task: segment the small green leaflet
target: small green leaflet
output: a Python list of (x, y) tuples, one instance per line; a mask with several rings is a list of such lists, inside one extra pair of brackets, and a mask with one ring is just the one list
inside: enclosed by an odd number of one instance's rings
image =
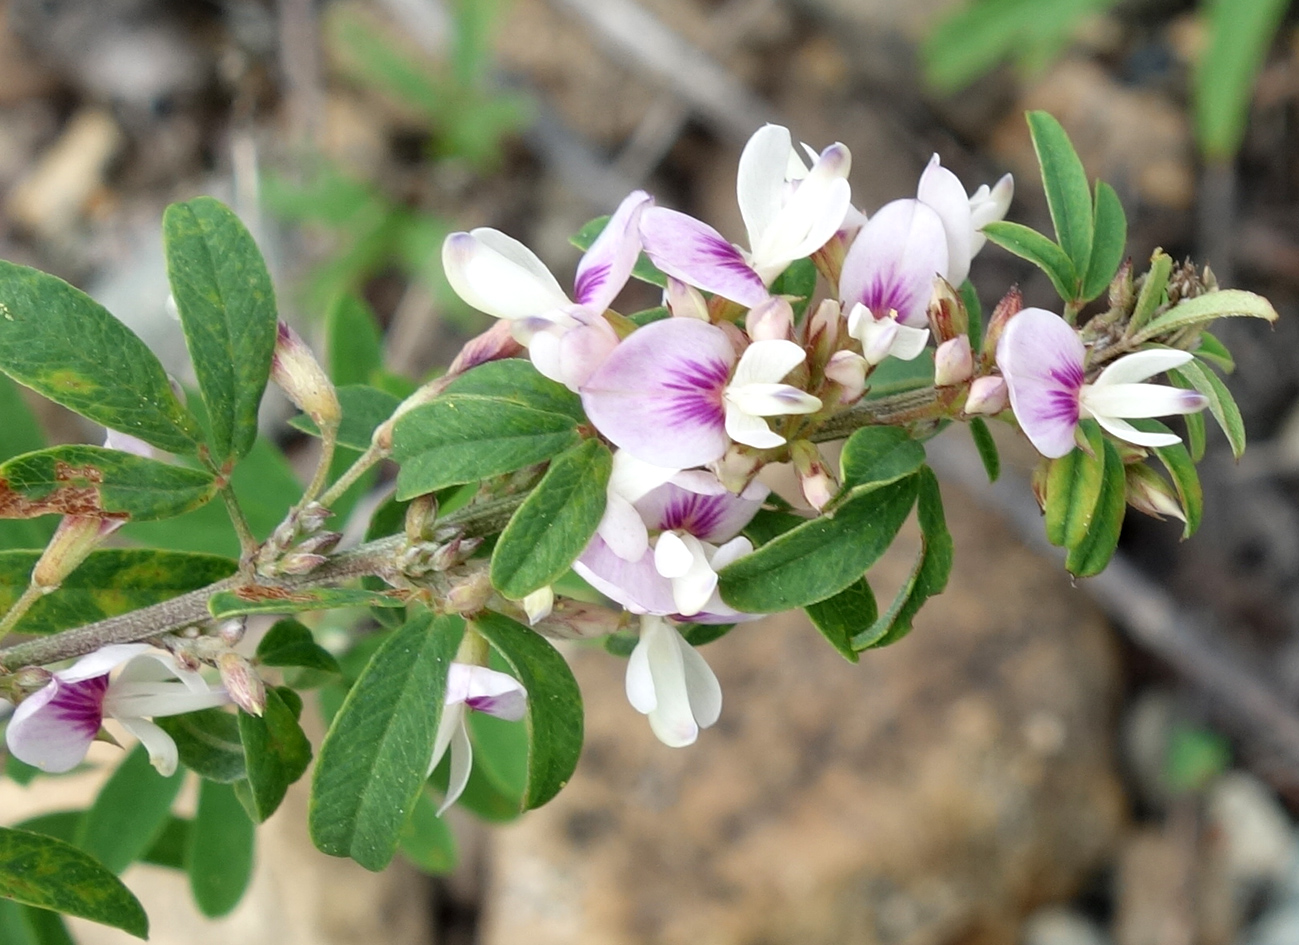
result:
[(200, 783), (197, 814), (190, 829), (185, 859), (192, 894), (199, 911), (208, 918), (218, 918), (231, 912), (241, 899), (251, 878), (254, 860), (254, 827), (231, 785), (204, 780)]
[(858, 428), (849, 438), (840, 455), (840, 471), (844, 498), (860, 487), (884, 485), (913, 474), (921, 467), (925, 458), (924, 447), (900, 428), (883, 426)]
[(215, 619), (227, 619), (231, 617), (252, 614), (281, 614), (351, 607), (404, 607), (407, 601), (388, 593), (368, 590), (361, 588), (307, 588), (291, 590), (273, 586), (252, 585), (216, 593), (209, 599), (208, 608)]
[(1274, 323), (1279, 315), (1268, 300), (1254, 293), (1241, 290), (1226, 289), (1216, 291), (1181, 301), (1170, 309), (1154, 318), (1132, 336), (1135, 342), (1148, 341), (1196, 325), (1224, 317), (1255, 317)]
[(337, 387), (370, 384), (375, 373), (383, 368), (383, 354), (382, 337), (374, 313), (364, 300), (351, 293), (342, 293), (326, 312), (326, 347), (329, 375)]
[(1046, 536), (1052, 544), (1068, 548), (1074, 548), (1086, 538), (1100, 498), (1105, 476), (1103, 438), (1100, 428), (1093, 419), (1080, 422), (1079, 431), (1088, 442), (1091, 453), (1077, 447), (1064, 456), (1050, 461), (1048, 467), (1045, 518)]
[(1236, 460), (1242, 456), (1246, 445), (1246, 435), (1242, 418), (1238, 407), (1226, 386), (1212, 371), (1196, 360), (1192, 360), (1181, 367), (1167, 372), (1169, 377), (1177, 386), (1193, 388), (1208, 399), (1208, 409), (1226, 435)]
[(997, 446), (987, 425), (983, 418), (975, 416), (968, 421), (969, 429), (989, 481), (994, 483), (1000, 477), (1000, 458)]
[(1150, 266), (1142, 282), (1128, 325), (1128, 333), (1135, 334), (1147, 324), (1160, 306), (1166, 303), (1166, 292), (1172, 266), (1172, 258), (1160, 249), (1156, 249), (1151, 257)]
[(995, 221), (984, 226), (982, 231), (990, 241), (1038, 266), (1048, 276), (1057, 292), (1065, 300), (1072, 299), (1078, 279), (1072, 261), (1060, 246), (1045, 236), (1024, 225), (1008, 221)]
[(266, 709), (260, 718), (241, 711), (238, 715), (238, 725), (245, 756), (245, 767), (258, 822), (265, 821), (280, 805), (288, 788), (304, 774), (312, 756), (311, 745), (298, 722), (297, 715), (281, 695), (285, 690), (268, 689), (266, 693)]
[(170, 809), (183, 783), (184, 773), (179, 770), (170, 777), (163, 777), (152, 767), (146, 747), (138, 744), (122, 761), (96, 797), (94, 802), (81, 819), (76, 837), (76, 844), (115, 873), (120, 873), (146, 853), (157, 839), (168, 822)]
[(335, 673), (341, 672), (338, 662), (332, 654), (316, 643), (311, 630), (297, 620), (285, 619), (274, 624), (258, 644), (256, 658), (263, 665), (277, 667), (300, 667)]
[(565, 415), (580, 423), (586, 422), (580, 398), (566, 387), (540, 374), (529, 360), (513, 358), (492, 361), (476, 366), (453, 380), (444, 393), (451, 395), (463, 394), (494, 398), (545, 412)]
[[(6, 419), (0, 426), (0, 462), (21, 454), (42, 449), (46, 446), (45, 438), (35, 418), (22, 397), (19, 386), (0, 373), (0, 416)], [(52, 519), (0, 519), (0, 550), (31, 548), (44, 548), (53, 532), (57, 522)]]
[[(1093, 213), (1090, 189), (1082, 163), (1060, 123), (1046, 111), (1029, 111), (1027, 119), (1059, 245), (1070, 260), (1075, 274), (1088, 274), (1093, 245)], [(1077, 276), (1064, 300), (1071, 301), (1078, 296)]]
[(1103, 571), (1116, 550), (1126, 507), (1126, 480), (1122, 458), (1111, 440), (1104, 439), (1104, 479), (1101, 492), (1085, 538), (1070, 549), (1066, 558), (1066, 569), (1077, 578), (1093, 576)]
[(1081, 297), (1082, 301), (1090, 301), (1107, 290), (1125, 256), (1127, 244), (1127, 225), (1125, 213), (1118, 195), (1110, 185), (1098, 179), (1095, 184), (1095, 198), (1093, 223), (1094, 235), (1090, 261), (1083, 278)]
[(830, 598), (806, 606), (805, 611), (813, 624), (844, 658), (854, 663), (859, 661), (859, 655), (852, 645), (853, 637), (871, 627), (878, 617), (878, 608), (874, 594), (865, 578), (861, 578)]
[(160, 717), (154, 720), (176, 743), (181, 763), (204, 779), (229, 784), (243, 780), (247, 776), (244, 751), (236, 714), (217, 708), (175, 716)]

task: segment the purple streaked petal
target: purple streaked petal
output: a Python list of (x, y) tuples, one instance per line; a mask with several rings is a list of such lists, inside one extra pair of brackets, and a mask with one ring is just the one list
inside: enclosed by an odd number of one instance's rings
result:
[[(657, 488), (640, 499), (635, 505), (648, 526), (658, 530), (680, 530), (710, 543), (722, 543), (734, 538), (755, 516), (769, 492), (765, 486), (752, 484), (740, 495), (733, 495), (717, 481), (715, 490), (691, 489), (673, 481)], [(700, 473), (715, 480), (711, 473)]]
[(900, 323), (913, 327), (923, 327), (927, 322), (927, 310), (935, 277), (944, 274), (949, 266), (946, 234), (941, 219), (933, 209), (916, 200), (906, 199), (887, 203), (860, 231), (846, 255), (840, 282), (840, 294), (846, 308), (860, 302), (880, 318), (895, 310)]
[(683, 468), (707, 464), (721, 457), (727, 448), (722, 397), (736, 354), (725, 332), (714, 326), (689, 318), (669, 318), (640, 328), (622, 341), (580, 391), (587, 416), (603, 435), (641, 461), (663, 466)]
[(970, 201), (963, 185), (953, 172), (941, 166), (939, 156), (935, 153), (920, 179), (916, 198), (936, 211), (942, 221), (947, 240), (948, 264), (945, 278), (954, 286), (960, 286), (968, 275), (972, 253), (973, 226)]
[(625, 197), (604, 229), (579, 262), (575, 276), (574, 299), (598, 315), (608, 308), (627, 282), (641, 249), (639, 221), (642, 210), (652, 203), (652, 199), (645, 191), (637, 190)]
[(1039, 308), (1027, 308), (1009, 320), (998, 346), (996, 360), (1007, 385), (1012, 408), (1025, 434), (1042, 455), (1056, 459), (1074, 448), (1074, 433), (1079, 419), (1085, 350), (1075, 330), (1053, 313)]
[(675, 604), (670, 581), (659, 574), (655, 567), (653, 554), (647, 550), (636, 562), (630, 562), (618, 557), (597, 534), (574, 565), (574, 570), (597, 590), (634, 613), (667, 614), (675, 612)]
[(759, 304), (769, 296), (765, 284), (739, 251), (713, 228), (682, 213), (658, 207), (649, 207), (641, 213), (640, 228), (645, 251), (658, 268), (670, 276), (750, 308)]
[(11, 718), (6, 735), (6, 742), (11, 753), (21, 761), (52, 773), (67, 772), (81, 762), (101, 727), (103, 698), (108, 686), (107, 674), (102, 674), (81, 680), (67, 681), (55, 677), (49, 684), (20, 703)]

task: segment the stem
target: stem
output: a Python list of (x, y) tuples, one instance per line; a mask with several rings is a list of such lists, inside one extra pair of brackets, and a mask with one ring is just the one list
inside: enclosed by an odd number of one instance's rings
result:
[(32, 606), (44, 596), (48, 590), (30, 583), (23, 593), (0, 621), (0, 641), (3, 641)]
[(301, 499), (295, 508), (295, 511), (301, 510), (317, 498), (325, 487), (336, 450), (337, 436), (337, 426), (330, 428), (322, 428), (321, 435), (322, 450), (312, 479)]
[(860, 427), (878, 425), (900, 425), (924, 420), (937, 419), (946, 416), (947, 408), (934, 388), (929, 387), (871, 400), (864, 400), (850, 408), (825, 419), (808, 438), (815, 442), (824, 442), (845, 438)]
[[(345, 492), (371, 468), (387, 457), (387, 451), (372, 444), (334, 484), (319, 499), (320, 504), (328, 508), (337, 502)], [(327, 469), (327, 465), (322, 464), (322, 468)]]
[(241, 548), (241, 570), (249, 568), (258, 548), (259, 543), (253, 534), (232, 487), (227, 483), (221, 487), (220, 492), (230, 518), (239, 539)]

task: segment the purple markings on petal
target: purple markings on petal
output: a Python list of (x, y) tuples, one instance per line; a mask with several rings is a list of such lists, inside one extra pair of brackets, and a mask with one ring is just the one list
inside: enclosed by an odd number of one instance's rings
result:
[(1080, 394), (1084, 379), (1083, 370), (1085, 351), (1076, 331), (1055, 314), (1042, 309), (1028, 308), (1011, 318), (999, 343), (996, 360), (1007, 384), (1012, 409), (1023, 431), (1040, 453), (1049, 458), (1058, 458), (1073, 450), (1074, 434), (1080, 415)]
[(847, 310), (860, 301), (878, 317), (885, 317), (891, 309), (897, 312), (899, 322), (910, 327), (923, 327), (927, 322), (926, 311), (935, 277), (946, 272), (948, 263), (947, 239), (941, 219), (933, 209), (915, 200), (897, 200), (883, 206), (865, 225), (855, 239), (845, 258), (840, 285), (840, 294)]
[(725, 423), (722, 396), (731, 367), (722, 360), (684, 362), (665, 371), (664, 390), (674, 392), (674, 396), (665, 399), (662, 408), (666, 420), (677, 425), (693, 424), (714, 426)]
[(604, 284), (610, 272), (610, 265), (606, 263), (593, 266), (582, 271), (577, 276), (574, 289), (575, 298), (579, 303), (586, 304)]
[(57, 681), (57, 692), (43, 710), (47, 717), (93, 735), (97, 733), (102, 723), (103, 700), (109, 684), (108, 676), (104, 675), (72, 683)]
[(577, 266), (574, 295), (578, 303), (589, 308), (593, 314), (599, 314), (609, 307), (625, 286), (641, 250), (641, 242), (639, 222), (643, 210), (652, 204), (652, 198), (645, 191), (638, 190), (632, 192), (624, 199)]
[[(653, 490), (634, 504), (650, 529), (683, 531), (704, 541), (720, 543), (730, 540), (750, 521), (760, 508), (767, 494), (765, 487), (752, 486), (739, 496), (730, 493), (711, 474), (701, 472), (680, 475), (670, 482)], [(708, 476), (712, 481), (707, 488), (688, 488), (691, 479)]]
[(769, 295), (761, 278), (749, 265), (741, 253), (714, 229), (684, 214), (658, 207), (650, 207), (641, 214), (640, 225), (645, 251), (658, 268), (667, 274), (695, 287), (709, 291), (751, 308), (766, 300)]
[(100, 729), (103, 713), (103, 701), (110, 681), (105, 674), (71, 682), (55, 677), (45, 688), (31, 695), (19, 705), (10, 721), (6, 734), (6, 742), (11, 753), (21, 761), (53, 773), (68, 771), (80, 763)]

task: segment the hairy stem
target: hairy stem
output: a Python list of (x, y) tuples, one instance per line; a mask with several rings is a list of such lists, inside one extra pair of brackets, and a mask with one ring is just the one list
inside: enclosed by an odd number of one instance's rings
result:
[(319, 499), (320, 504), (328, 508), (337, 502), (345, 492), (371, 468), (386, 458), (388, 451), (372, 444)]
[(252, 563), (259, 544), (229, 483), (221, 487), (220, 494), (225, 504), (231, 521), (238, 536), (241, 549), (241, 570), (250, 578)]
[(29, 611), (31, 607), (45, 595), (46, 589), (30, 583), (22, 594), (0, 621), (0, 641), (7, 637), (22, 617)]

